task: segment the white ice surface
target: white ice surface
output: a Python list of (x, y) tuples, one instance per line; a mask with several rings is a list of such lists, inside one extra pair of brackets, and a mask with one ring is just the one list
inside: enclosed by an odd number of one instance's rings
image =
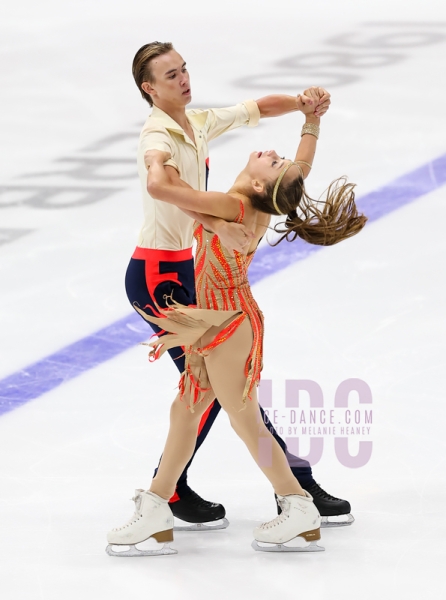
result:
[[(445, 186), (371, 224), (355, 239), (320, 252), (254, 285), (254, 293), (266, 316), (265, 378), (273, 380), (274, 408), (283, 413), (285, 379), (313, 379), (322, 387), (326, 409), (333, 408), (335, 390), (342, 381), (355, 377), (367, 382), (373, 393), (372, 458), (364, 468), (348, 469), (336, 459), (332, 435), (324, 436), (324, 456), (314, 468), (315, 477), (327, 491), (350, 500), (356, 521), (351, 528), (322, 531), (326, 552), (311, 556), (258, 554), (250, 548), (252, 526), (275, 515), (270, 488), (230, 428), (226, 417), (221, 415), (190, 469), (190, 483), (202, 496), (225, 504), (231, 525), (225, 532), (176, 535), (177, 556), (123, 560), (105, 555), (105, 533), (131, 516), (133, 489), (147, 486), (167, 433), (169, 400), (173, 397), (178, 372), (167, 358), (149, 367), (144, 348), (134, 348), (0, 418), (0, 597), (8, 600), (115, 599), (134, 597), (201, 599), (214, 598), (414, 599), (446, 597), (443, 569), (446, 563), (445, 358)], [(333, 105), (324, 123), (310, 190), (317, 196), (333, 178), (346, 172), (357, 183), (359, 197), (446, 153), (445, 81), (446, 63), (446, 9), (443, 1), (315, 1), (311, 3), (248, 1), (166, 3), (79, 1), (6, 2), (2, 4), (0, 64), (1, 185), (89, 185), (122, 188), (108, 199), (83, 207), (48, 209), (0, 205), (0, 229), (30, 229), (34, 231), (0, 247), (0, 378), (8, 376), (130, 313), (122, 281), (141, 221), (139, 186), (132, 163), (117, 167), (129, 179), (82, 182), (56, 173), (73, 168), (63, 157), (134, 158), (138, 129), (147, 112), (132, 80), (130, 66), (135, 50), (153, 39), (172, 40), (189, 64), (195, 106), (224, 105), (274, 92), (294, 93), (311, 84), (332, 85)], [(294, 115), (264, 123), (256, 130), (239, 130), (211, 148), (211, 188), (226, 190), (250, 150), (271, 148), (292, 154), (302, 120)], [(131, 133), (122, 143), (99, 147), (97, 142), (122, 131)], [(303, 55), (308, 57), (295, 68), (280, 66), (279, 61)], [(256, 89), (249, 86), (250, 76), (264, 77)], [(308, 452), (308, 439), (301, 438), (301, 452)], [(107, 166), (101, 173), (112, 176), (118, 171)]]

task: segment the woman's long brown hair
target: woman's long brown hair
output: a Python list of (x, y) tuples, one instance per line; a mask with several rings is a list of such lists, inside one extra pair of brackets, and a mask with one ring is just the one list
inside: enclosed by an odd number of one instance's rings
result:
[[(276, 201), (279, 209), (286, 217), (285, 221), (277, 224), (273, 229), (282, 236), (272, 245), (276, 245), (285, 239), (293, 242), (297, 236), (312, 244), (327, 246), (335, 244), (355, 235), (363, 228), (367, 220), (366, 216), (359, 214), (355, 202), (355, 184), (347, 182), (346, 177), (341, 177), (333, 181), (328, 188), (324, 200), (313, 200), (306, 193), (302, 177), (298, 177), (289, 184), (280, 186), (277, 193)], [(268, 186), (263, 195), (254, 194), (251, 198), (252, 206), (256, 209), (269, 214), (277, 214), (272, 202), (272, 196), (274, 185)]]

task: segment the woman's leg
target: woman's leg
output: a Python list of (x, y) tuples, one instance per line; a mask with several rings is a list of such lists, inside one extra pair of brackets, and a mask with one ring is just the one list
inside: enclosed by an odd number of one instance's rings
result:
[[(285, 495), (295, 494), (304, 495), (304, 491), (290, 469), (284, 452), (265, 425), (261, 415), (255, 387), (252, 394), (252, 400), (247, 399), (245, 408), (241, 401), (246, 381), (246, 377), (244, 371), (246, 362), (252, 346), (253, 336), (250, 322), (248, 317), (230, 338), (210, 352), (209, 356), (205, 358), (206, 367), (211, 385), (222, 407), (228, 414), (232, 427), (246, 445), (252, 456), (271, 483), (276, 494)], [(219, 329), (213, 328), (204, 337), (203, 344), (209, 343)]]
[(165, 446), (156, 475), (152, 481), (150, 491), (165, 499), (169, 500), (174, 493), (177, 482), (185, 467), (193, 456), (196, 444), (198, 429), (202, 416), (215, 397), (211, 394), (210, 398), (199, 403), (194, 408), (194, 412), (191, 411), (178, 395), (172, 404), (170, 414), (170, 427)]
[[(166, 308), (166, 297), (172, 297), (178, 302), (184, 305), (196, 304), (194, 277), (194, 269), (193, 260), (176, 262), (162, 262), (154, 266), (152, 270), (162, 281), (157, 285), (146, 278), (146, 260), (131, 258), (126, 274), (125, 282), (127, 295), (131, 305), (135, 302), (149, 315), (155, 315), (157, 311), (153, 297), (161, 308)], [(203, 414), (203, 421), (197, 429), (198, 434), (193, 454), (179, 477), (174, 496), (170, 501), (176, 501), (185, 497), (192, 491), (187, 482), (188, 469), (197, 451), (205, 439), (220, 411), (220, 406), (217, 399), (208, 413)], [(185, 364), (183, 349), (179, 347), (168, 351), (180, 373), (184, 371)], [(162, 274), (173, 272), (182, 285), (166, 279)], [(208, 521), (212, 520), (211, 513), (215, 513), (215, 508), (212, 508), (208, 516), (202, 514), (201, 519)], [(155, 324), (149, 324), (156, 333), (162, 330)], [(201, 506), (200, 514), (205, 510)], [(148, 291), (150, 287), (152, 294)]]

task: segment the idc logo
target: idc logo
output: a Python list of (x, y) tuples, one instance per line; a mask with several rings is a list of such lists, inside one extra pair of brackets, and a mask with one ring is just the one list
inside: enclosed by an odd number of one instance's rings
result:
[[(324, 396), (321, 386), (313, 380), (285, 380), (285, 408), (276, 408), (277, 402), (273, 407), (273, 380), (262, 380), (259, 389), (259, 402), (278, 433), (285, 438), (289, 453), (307, 461), (313, 466), (320, 461), (327, 444), (333, 444), (336, 457), (343, 466), (350, 468), (360, 468), (367, 464), (371, 458), (373, 443), (370, 439), (373, 421), (372, 400), (372, 391), (366, 382), (355, 377), (341, 382), (337, 388), (330, 406), (324, 400)], [(305, 446), (309, 448), (306, 455), (302, 456), (299, 446), (301, 440), (305, 440)]]

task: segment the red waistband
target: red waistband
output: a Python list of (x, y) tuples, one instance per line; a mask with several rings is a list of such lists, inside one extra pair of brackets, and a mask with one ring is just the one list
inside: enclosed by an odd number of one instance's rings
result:
[(136, 247), (136, 248), (132, 256), (133, 259), (149, 260), (159, 262), (176, 262), (188, 260), (193, 258), (192, 248), (189, 248), (181, 250), (170, 250), (156, 249)]

